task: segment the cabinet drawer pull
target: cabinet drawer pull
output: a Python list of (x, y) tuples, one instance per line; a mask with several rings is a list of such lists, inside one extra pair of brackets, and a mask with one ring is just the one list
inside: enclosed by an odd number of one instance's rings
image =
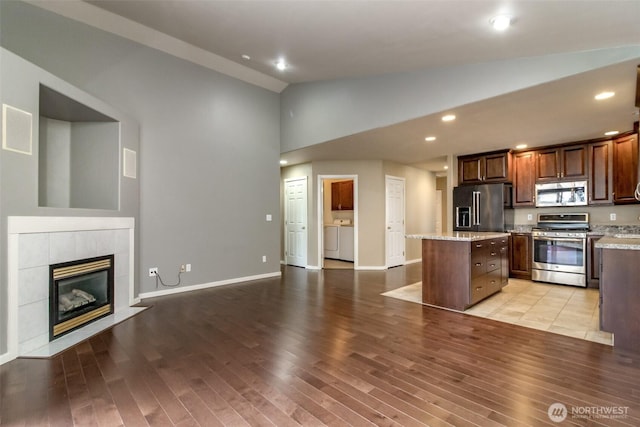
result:
[(494, 263), (493, 264), (489, 264), (489, 266), (493, 267), (497, 265)]
[(493, 256), (497, 255), (497, 253), (495, 252), (491, 252), (490, 255)]
[(475, 290), (478, 291), (482, 289), (482, 287), (476, 287)]
[(477, 267), (482, 266), (482, 263), (475, 263), (476, 268)]
[(481, 244), (476, 244), (476, 248), (480, 248), (484, 246)]

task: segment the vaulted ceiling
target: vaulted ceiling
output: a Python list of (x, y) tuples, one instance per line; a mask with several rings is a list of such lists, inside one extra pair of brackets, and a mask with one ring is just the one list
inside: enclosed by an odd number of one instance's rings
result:
[[(235, 70), (247, 69), (266, 77), (265, 87), (278, 92), (289, 84), (407, 72), (502, 60), (629, 46), (640, 47), (640, 1), (503, 1), (481, 0), (464, 1), (438, 0), (416, 1), (315, 1), (89, 0), (90, 4), (210, 53), (235, 66)], [(436, 114), (330, 141), (284, 155), (293, 163), (318, 159), (363, 158), (358, 142), (367, 139), (368, 157), (419, 165), (435, 170), (442, 168), (442, 156), (509, 147), (518, 142), (540, 145), (600, 137), (605, 130), (629, 130), (638, 117), (635, 105), (636, 66), (640, 63), (640, 53), (637, 59), (460, 107), (459, 122), (447, 131), (449, 144), (424, 150), (424, 129), (440, 125), (440, 115)], [(498, 13), (513, 16), (513, 24), (506, 32), (495, 32), (488, 23)], [(617, 95), (605, 104), (591, 102), (595, 93), (605, 89), (614, 90)], [(277, 70), (274, 65), (281, 58), (289, 64), (284, 71)], [(129, 21), (114, 22), (110, 31), (118, 32), (118, 26)]]

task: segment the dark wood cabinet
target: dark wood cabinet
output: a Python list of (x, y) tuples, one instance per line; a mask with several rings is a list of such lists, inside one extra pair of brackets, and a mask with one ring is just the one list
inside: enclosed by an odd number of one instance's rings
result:
[(590, 180), (588, 192), (589, 192), (589, 199), (588, 201), (590, 205), (605, 204), (609, 204), (613, 203), (613, 192), (612, 188), (613, 176), (613, 166), (612, 145), (612, 141), (603, 141), (601, 142), (593, 143), (589, 145), (589, 176)]
[(532, 237), (531, 233), (511, 233), (509, 248), (509, 276), (515, 278), (526, 279), (530, 280), (532, 271)]
[(462, 156), (458, 158), (458, 162), (459, 184), (495, 183), (500, 182), (511, 182), (511, 154), (510, 150), (505, 150), (498, 152), (481, 154), (470, 156)]
[(638, 179), (638, 133), (618, 138), (613, 140), (613, 201), (617, 204), (638, 203), (634, 195)]
[(506, 237), (474, 241), (457, 241), (424, 239), (422, 243), (423, 255), (423, 278), (422, 297), (424, 303), (457, 310), (463, 310), (495, 293), (500, 291), (509, 278), (503, 277), (508, 270), (508, 253), (506, 249), (508, 245), (508, 238)]
[(344, 181), (334, 182), (331, 185), (331, 209), (335, 211), (340, 210), (354, 210), (353, 184), (353, 180), (348, 181)]
[(516, 153), (513, 156), (514, 167), (513, 194), (513, 206), (535, 206), (535, 169), (536, 161), (534, 151)]
[(475, 184), (485, 182), (513, 182), (513, 207), (535, 206), (535, 182), (557, 181), (588, 180), (588, 205), (640, 203), (635, 199), (635, 190), (640, 178), (640, 165), (637, 121), (634, 129), (615, 139), (597, 139), (577, 142), (527, 151), (513, 153), (509, 150), (498, 152), (458, 157), (459, 184)]
[(604, 235), (587, 235), (587, 262), (586, 266), (587, 270), (587, 284), (589, 288), (599, 288), (600, 275), (601, 249), (595, 247), (595, 243)]
[(536, 150), (536, 181), (549, 181), (563, 179), (569, 180), (574, 179), (586, 179), (588, 174), (587, 159), (588, 150), (586, 145), (573, 145), (571, 146)]

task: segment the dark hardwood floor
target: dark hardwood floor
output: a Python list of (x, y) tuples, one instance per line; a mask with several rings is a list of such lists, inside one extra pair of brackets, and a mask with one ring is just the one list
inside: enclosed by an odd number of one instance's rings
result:
[[(420, 264), (383, 271), (330, 270), (319, 272), (285, 266), (282, 277), (144, 300), (154, 307), (48, 360), (18, 359), (0, 367), (0, 426), (118, 426), (153, 426), (334, 425), (434, 426), (447, 425), (511, 426), (530, 425), (640, 425), (640, 356), (620, 353), (608, 346), (393, 299), (379, 294), (421, 280)], [(626, 418), (575, 418), (570, 414), (562, 424), (550, 421), (548, 407), (556, 402), (585, 411), (626, 411)]]

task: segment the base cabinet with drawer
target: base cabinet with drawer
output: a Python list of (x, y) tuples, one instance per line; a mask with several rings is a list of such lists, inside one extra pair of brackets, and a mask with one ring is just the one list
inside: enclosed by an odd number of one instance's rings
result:
[(422, 299), (424, 303), (461, 311), (500, 291), (507, 282), (508, 278), (508, 235), (491, 239), (468, 241), (444, 240), (436, 240), (426, 239), (422, 240), (423, 274)]

